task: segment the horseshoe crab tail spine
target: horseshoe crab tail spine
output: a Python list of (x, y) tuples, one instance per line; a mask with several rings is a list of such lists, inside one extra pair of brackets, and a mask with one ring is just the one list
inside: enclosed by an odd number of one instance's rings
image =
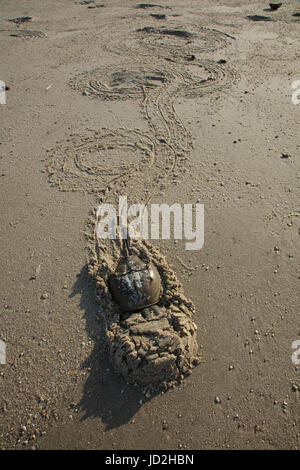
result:
[(123, 257), (127, 257), (131, 255), (132, 253), (132, 251), (130, 245), (130, 238), (128, 232), (126, 234), (126, 239), (125, 237), (121, 235), (122, 229), (122, 228), (120, 225), (120, 217), (118, 214), (117, 219), (117, 227), (120, 239), (121, 245), (121, 249)]
[(130, 245), (130, 240), (128, 238), (123, 240), (123, 256), (126, 257), (130, 256), (131, 252)]

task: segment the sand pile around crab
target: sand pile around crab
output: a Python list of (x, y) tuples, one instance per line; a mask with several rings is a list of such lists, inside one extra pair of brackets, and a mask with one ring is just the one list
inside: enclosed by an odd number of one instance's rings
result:
[[(151, 260), (158, 270), (162, 280), (163, 290), (163, 296), (157, 305), (143, 309), (137, 312), (123, 313), (109, 291), (109, 278), (115, 270), (117, 263), (121, 256), (120, 244), (114, 239), (98, 245), (91, 234), (89, 272), (96, 285), (97, 300), (99, 304), (99, 315), (105, 322), (106, 331), (109, 347), (111, 361), (116, 372), (122, 375), (127, 383), (138, 384), (148, 390), (162, 390), (181, 382), (200, 361), (196, 337), (197, 327), (193, 320), (195, 309), (193, 303), (184, 296), (182, 286), (179, 282), (174, 271), (169, 267), (163, 255), (151, 244), (146, 241), (135, 241), (132, 246), (132, 252), (146, 261)], [(91, 227), (96, 223), (91, 219)]]

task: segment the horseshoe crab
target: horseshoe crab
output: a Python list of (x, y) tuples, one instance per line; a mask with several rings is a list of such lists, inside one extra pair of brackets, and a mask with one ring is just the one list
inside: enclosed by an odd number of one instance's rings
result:
[(111, 276), (110, 283), (110, 289), (114, 298), (119, 304), (122, 310), (127, 312), (140, 310), (146, 307), (149, 307), (155, 304), (160, 300), (162, 289), (161, 278), (156, 268), (152, 262), (146, 263), (136, 255), (129, 255), (124, 257), (120, 260), (115, 273)]

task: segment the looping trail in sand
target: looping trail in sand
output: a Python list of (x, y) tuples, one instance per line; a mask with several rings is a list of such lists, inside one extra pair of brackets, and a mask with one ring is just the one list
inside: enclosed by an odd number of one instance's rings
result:
[[(163, 185), (171, 184), (174, 172), (183, 165), (188, 172), (192, 137), (176, 113), (174, 104), (177, 97), (195, 98), (231, 85), (238, 75), (228, 68), (210, 61), (188, 60), (184, 57), (192, 52), (209, 51), (227, 45), (229, 38), (225, 34), (199, 27), (184, 31), (171, 25), (167, 29), (141, 28), (122, 41), (114, 41), (113, 52), (126, 52), (129, 57), (135, 58), (135, 65), (140, 57), (143, 66), (109, 66), (84, 73), (72, 78), (69, 83), (72, 88), (86, 96), (107, 100), (137, 100), (150, 129), (146, 132), (124, 129), (114, 131), (103, 129), (85, 134), (71, 136), (70, 142), (61, 145), (50, 152), (47, 165), (50, 182), (63, 190), (78, 190), (97, 194), (97, 202), (115, 204), (119, 195), (127, 195), (129, 204), (138, 203), (147, 204)], [(99, 240), (97, 236), (97, 218), (95, 210), (88, 224), (89, 256), (89, 272), (96, 285), (96, 293), (100, 308), (100, 316), (105, 322), (112, 362), (117, 372), (122, 374), (127, 382), (136, 383), (152, 390), (166, 388), (182, 380), (200, 360), (197, 351), (196, 326), (193, 320), (195, 308), (192, 302), (185, 297), (182, 286), (164, 257), (154, 245), (144, 240), (132, 242), (132, 252), (153, 262), (161, 275), (163, 286), (163, 295), (157, 308), (150, 308), (128, 315), (124, 315), (108, 290), (108, 281), (122, 255), (120, 240)], [(163, 60), (167, 55), (170, 61)]]
[(227, 34), (217, 30), (204, 27), (194, 24), (180, 24), (169, 19), (166, 26), (148, 26), (150, 25), (141, 26), (141, 18), (137, 18), (136, 28), (128, 34), (128, 29), (126, 29), (126, 16), (120, 24), (121, 28), (115, 33), (115, 41), (104, 44), (104, 48), (110, 52), (125, 55), (134, 58), (138, 55), (140, 57), (151, 57), (160, 59), (173, 58), (181, 59), (186, 54), (194, 53), (198, 55), (204, 53), (215, 51), (226, 46), (229, 39), (235, 39)]

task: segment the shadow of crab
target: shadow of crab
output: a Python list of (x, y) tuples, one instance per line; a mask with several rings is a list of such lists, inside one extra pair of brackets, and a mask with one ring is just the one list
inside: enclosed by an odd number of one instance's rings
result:
[(80, 308), (84, 313), (84, 317), (86, 321), (86, 329), (89, 339), (94, 342), (94, 347), (90, 355), (81, 366), (83, 370), (88, 370), (88, 377), (84, 385), (82, 398), (78, 404), (79, 409), (84, 413), (82, 420), (92, 417), (92, 418), (99, 417), (106, 426), (106, 431), (115, 428), (129, 422), (139, 409), (148, 399), (141, 394), (141, 389), (132, 385), (128, 385), (123, 378), (115, 373), (111, 367), (108, 349), (108, 344), (105, 329), (105, 325), (98, 313), (99, 306), (95, 300), (95, 290), (90, 281), (87, 270), (87, 266), (84, 266), (81, 271), (73, 287), (70, 297), (80, 294)]

